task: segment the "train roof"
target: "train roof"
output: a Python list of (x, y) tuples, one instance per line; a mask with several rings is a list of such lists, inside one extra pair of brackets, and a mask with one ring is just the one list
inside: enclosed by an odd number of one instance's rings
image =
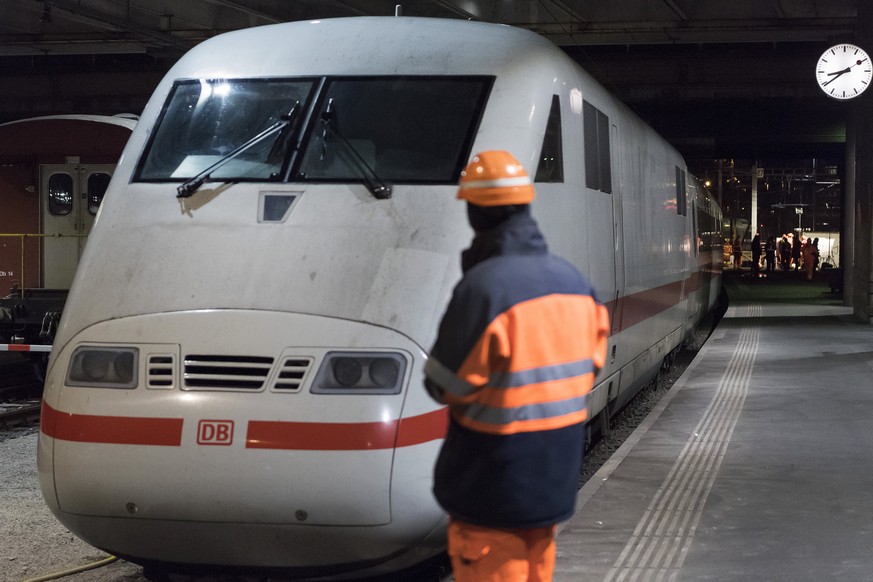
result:
[[(553, 93), (569, 91), (568, 81), (585, 85), (589, 98), (595, 94), (599, 103), (611, 99), (607, 92), (559, 48), (546, 38), (527, 30), (499, 24), (447, 19), (412, 17), (351, 17), (277, 24), (228, 32), (201, 43), (184, 55), (164, 77), (143, 112), (143, 123), (132, 139), (131, 151), (140, 149), (148, 135), (148, 128), (159, 117), (174, 84), (181, 80), (209, 79), (368, 76), (494, 76), (497, 80), (492, 93), (493, 100), (487, 114), (502, 119), (528, 120), (534, 108), (537, 114), (536, 124), (544, 125)], [(517, 143), (514, 152), (524, 164), (530, 164), (540, 145), (540, 139), (533, 140), (527, 124), (488, 123), (486, 119), (477, 138), (481, 147), (493, 147), (497, 144)], [(533, 103), (543, 103), (544, 107), (533, 107)]]
[(447, 19), (408, 17), (352, 17), (277, 24), (240, 30), (223, 34), (201, 43), (186, 54), (170, 72), (169, 77), (219, 78), (224, 76), (317, 75), (341, 75), (406, 74), (413, 75), (482, 73), (484, 66), (489, 72), (516, 65), (519, 61), (545, 51), (551, 57), (565, 54), (551, 42), (527, 30), (496, 24)]

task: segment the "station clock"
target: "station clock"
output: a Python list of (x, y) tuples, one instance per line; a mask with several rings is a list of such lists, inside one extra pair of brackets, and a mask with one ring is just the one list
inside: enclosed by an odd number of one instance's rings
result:
[(825, 51), (819, 59), (816, 68), (816, 78), (820, 87), (828, 96), (840, 100), (846, 100), (854, 98), (863, 93), (869, 86), (873, 77), (873, 66), (867, 53), (859, 47), (852, 44), (844, 43), (833, 46)]

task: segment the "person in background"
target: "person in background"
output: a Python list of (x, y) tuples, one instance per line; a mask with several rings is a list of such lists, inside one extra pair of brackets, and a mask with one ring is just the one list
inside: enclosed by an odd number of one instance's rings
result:
[(737, 269), (741, 268), (742, 260), (742, 243), (741, 239), (738, 235), (734, 241), (732, 247), (733, 258), (734, 268)]
[(751, 242), (752, 263), (751, 267), (752, 277), (758, 277), (760, 273), (760, 268), (762, 249), (760, 233), (756, 232)]
[(780, 261), (782, 270), (786, 271), (790, 269), (791, 257), (791, 245), (788, 234), (783, 234), (779, 246)]
[(816, 264), (816, 255), (817, 253), (814, 242), (812, 238), (808, 238), (803, 245), (802, 250), (802, 255), (803, 265), (806, 272), (806, 277), (808, 282), (812, 282)]
[(448, 549), (456, 582), (549, 582), (554, 572), (556, 523), (572, 517), (581, 468), (588, 409), (586, 399), (598, 370), (605, 364), (609, 320), (606, 308), (597, 302), (591, 285), (568, 261), (551, 254), (529, 208), (535, 194), (530, 177), (516, 159), (506, 151), (485, 151), (474, 157), (461, 177), (457, 198), (467, 201), (467, 217), (476, 235), (461, 257), (463, 277), (455, 289), (441, 321), (437, 337), (425, 367), (425, 385), (432, 398), (449, 406), (449, 428), (434, 470), (434, 496), (449, 515)]
[(793, 238), (791, 255), (792, 263), (794, 266), (794, 270), (800, 270), (801, 251), (802, 247), (801, 234), (797, 233)]
[(765, 260), (765, 269), (768, 274), (775, 272), (776, 255), (777, 247), (777, 243), (775, 235), (771, 235), (766, 241), (764, 250)]

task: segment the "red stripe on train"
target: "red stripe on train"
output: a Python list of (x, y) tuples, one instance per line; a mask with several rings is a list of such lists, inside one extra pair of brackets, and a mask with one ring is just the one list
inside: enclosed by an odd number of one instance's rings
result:
[(444, 407), (435, 411), (413, 417), (401, 419), (398, 432), (397, 447), (412, 446), (435, 440), (445, 439), (449, 423), (448, 408)]
[(317, 423), (270, 421), (249, 421), (245, 448), (260, 449), (304, 450), (373, 450), (412, 446), (445, 438), (448, 420), (447, 410), (445, 408), (414, 417), (384, 422), (356, 423)]
[(682, 281), (677, 281), (621, 297), (616, 300), (605, 303), (612, 319), (617, 309), (621, 315), (621, 328), (612, 333), (624, 331), (665, 311), (678, 305), (692, 293), (698, 291), (706, 286), (713, 277), (721, 274), (721, 270), (714, 270), (710, 272), (693, 272)]
[[(258, 449), (305, 450), (372, 450), (411, 446), (445, 438), (448, 421), (447, 409), (443, 408), (438, 410), (413, 417), (385, 422), (357, 423), (328, 423), (261, 421), (249, 421), (245, 448)], [(60, 412), (43, 401), (42, 407), (41, 432), (53, 438), (75, 442), (136, 445), (181, 446), (183, 419), (88, 415)]]
[(41, 431), (48, 436), (61, 440), (92, 443), (167, 446), (181, 446), (183, 419), (177, 418), (158, 418), (88, 415), (67, 413), (56, 410), (43, 401), (41, 416)]

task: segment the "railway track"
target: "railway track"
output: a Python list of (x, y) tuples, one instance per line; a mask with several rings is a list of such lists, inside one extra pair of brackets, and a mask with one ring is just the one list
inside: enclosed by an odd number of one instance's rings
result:
[(0, 429), (5, 429), (15, 427), (24, 424), (34, 423), (39, 420), (41, 405), (41, 399), (33, 399), (24, 401), (5, 403), (0, 403)]
[(36, 424), (39, 418), (42, 387), (42, 383), (35, 373), (31, 362), (15, 354), (3, 353), (0, 358), (0, 431), (16, 427)]

